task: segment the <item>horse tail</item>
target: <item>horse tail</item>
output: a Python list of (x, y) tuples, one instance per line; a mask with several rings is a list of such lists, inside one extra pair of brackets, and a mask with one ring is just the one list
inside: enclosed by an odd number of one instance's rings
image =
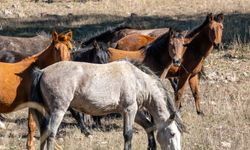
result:
[(40, 81), (43, 74), (43, 71), (37, 68), (34, 68), (32, 75), (33, 79), (32, 81), (31, 92), (31, 100), (34, 102), (40, 103), (40, 105), (43, 101), (43, 100), (40, 87)]

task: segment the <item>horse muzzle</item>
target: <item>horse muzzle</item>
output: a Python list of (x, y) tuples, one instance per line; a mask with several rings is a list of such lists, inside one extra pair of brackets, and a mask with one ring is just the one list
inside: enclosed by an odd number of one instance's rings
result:
[(181, 64), (181, 60), (179, 59), (173, 59), (173, 65), (177, 67), (179, 67)]
[(215, 49), (221, 50), (222, 48), (222, 44), (220, 43), (214, 43), (213, 45)]

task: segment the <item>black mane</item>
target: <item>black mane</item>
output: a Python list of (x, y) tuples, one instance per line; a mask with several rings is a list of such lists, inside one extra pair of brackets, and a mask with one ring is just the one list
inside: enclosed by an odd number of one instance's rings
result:
[(110, 27), (105, 30), (101, 32), (99, 32), (92, 36), (87, 39), (84, 39), (83, 44), (82, 42), (82, 46), (91, 44), (93, 42), (96, 40), (96, 41), (100, 41), (106, 43), (108, 43), (113, 37), (115, 32), (120, 30), (129, 28), (130, 29), (131, 27), (125, 25), (125, 23), (122, 23), (117, 26), (115, 27)]

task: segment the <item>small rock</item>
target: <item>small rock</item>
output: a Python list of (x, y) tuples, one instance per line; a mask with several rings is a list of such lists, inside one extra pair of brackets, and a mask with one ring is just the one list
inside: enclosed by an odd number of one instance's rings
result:
[(242, 76), (248, 77), (248, 73), (246, 72), (241, 73), (244, 75)]
[(0, 129), (6, 129), (6, 128), (5, 124), (0, 121)]
[(58, 142), (61, 143), (65, 142), (64, 141), (64, 139), (62, 138), (58, 138)]
[(210, 105), (215, 105), (217, 104), (213, 101), (209, 102), (212, 104)]
[(231, 148), (231, 143), (229, 142), (224, 141), (222, 142), (221, 143), (222, 147), (229, 148)]
[(6, 10), (3, 11), (3, 14), (7, 16), (12, 15), (14, 13), (11, 11), (6, 9)]

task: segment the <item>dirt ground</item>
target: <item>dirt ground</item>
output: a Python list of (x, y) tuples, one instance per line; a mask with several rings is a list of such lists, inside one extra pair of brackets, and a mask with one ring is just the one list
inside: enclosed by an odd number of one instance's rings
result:
[[(0, 35), (31, 36), (43, 31), (48, 33), (55, 29), (61, 31), (71, 29), (74, 33), (74, 40), (81, 40), (107, 28), (114, 26), (128, 19), (131, 13), (135, 13), (138, 15), (133, 21), (129, 20), (128, 24), (141, 28), (174, 26), (183, 29), (191, 29), (200, 23), (208, 12), (216, 13), (221, 12), (225, 12), (225, 18), (223, 36), (223, 43), (224, 49), (220, 51), (214, 50), (208, 57), (205, 64), (206, 79), (201, 79), (201, 90), (202, 100), (201, 105), (205, 115), (204, 117), (198, 116), (195, 111), (194, 101), (188, 86), (183, 97), (184, 102), (181, 111), (181, 115), (188, 128), (189, 133), (184, 133), (182, 137), (182, 149), (187, 150), (248, 150), (250, 146), (250, 35), (250, 0), (230, 0), (226, 1), (218, 0), (206, 0), (202, 1), (190, 0), (185, 0), (181, 1), (171, 0), (167, 1), (163, 0), (143, 0), (139, 1), (127, 0), (122, 1), (116, 0), (105, 0), (87, 1), (84, 3), (69, 1), (57, 0), (55, 3), (49, 4), (42, 2), (34, 3), (27, 0), (0, 0)], [(111, 150), (123, 149), (122, 123), (122, 119), (107, 120), (103, 119), (104, 131), (94, 130), (92, 137), (85, 137), (76, 126), (76, 122), (72, 118), (70, 114), (66, 114), (57, 136), (57, 142), (66, 150), (72, 149)], [(13, 113), (5, 114), (6, 120), (4, 121), (7, 128), (6, 130), (0, 129), (0, 150), (18, 150), (25, 149), (25, 144), (27, 136), (27, 109)], [(142, 128), (135, 124), (135, 130), (133, 138), (133, 148), (136, 150), (146, 149), (147, 145), (146, 135)], [(37, 131), (36, 138), (37, 147), (39, 143), (39, 135)], [(173, 92), (167, 80), (170, 93), (173, 98)]]

